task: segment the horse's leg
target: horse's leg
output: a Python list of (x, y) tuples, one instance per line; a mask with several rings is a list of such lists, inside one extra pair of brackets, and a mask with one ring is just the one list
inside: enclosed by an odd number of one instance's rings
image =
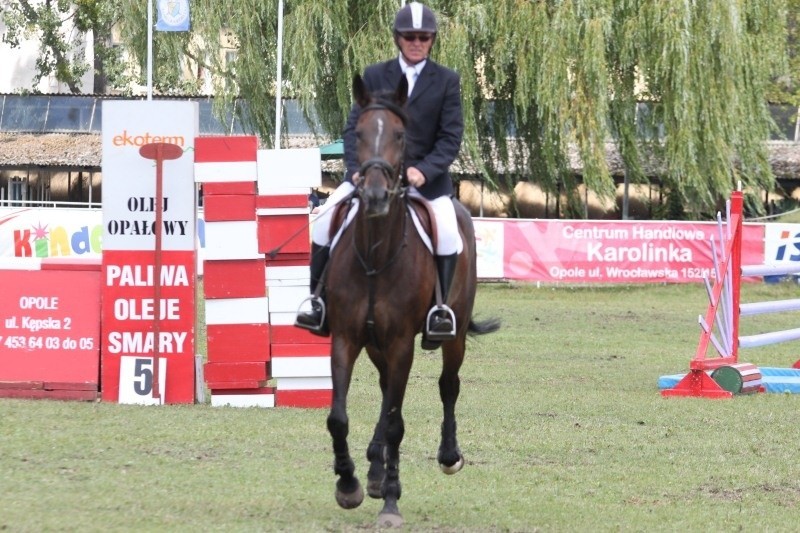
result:
[(382, 491), (384, 500), (384, 505), (378, 517), (378, 527), (400, 527), (403, 522), (397, 503), (401, 496), (401, 484), (399, 478), (399, 448), (404, 435), (404, 423), (402, 415), (402, 406), (412, 362), (413, 350), (413, 338), (400, 350), (395, 351), (396, 357), (389, 365), (387, 377), (387, 387), (384, 397), (385, 423), (385, 438), (386, 442), (385, 451), (386, 473)]
[(457, 443), (456, 430), (455, 405), (460, 391), (460, 380), (458, 374), (463, 361), (465, 349), (465, 334), (460, 334), (456, 339), (443, 344), (443, 367), (439, 382), (440, 396), (443, 407), (443, 417), (441, 441), (437, 456), (440, 467), (444, 473), (451, 475), (457, 473), (464, 465), (463, 457)]
[(346, 409), (346, 401), (355, 360), (359, 351), (349, 343), (335, 336), (332, 342), (332, 373), (333, 395), (332, 407), (327, 420), (327, 426), (333, 440), (334, 462), (334, 471), (339, 478), (336, 483), (335, 499), (342, 508), (351, 509), (359, 506), (362, 502), (364, 497), (363, 490), (358, 479), (354, 474), (355, 466), (349, 452), (347, 440), (349, 425)]
[(373, 498), (382, 498), (382, 488), (385, 477), (385, 448), (386, 404), (387, 374), (385, 362), (378, 351), (373, 352), (368, 348), (368, 353), (379, 373), (379, 384), (382, 395), (381, 408), (372, 439), (367, 449), (367, 458), (370, 463), (368, 474), (367, 494)]

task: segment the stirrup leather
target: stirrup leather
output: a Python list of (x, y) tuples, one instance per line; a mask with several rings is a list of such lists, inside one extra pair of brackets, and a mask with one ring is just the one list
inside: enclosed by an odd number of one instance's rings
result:
[[(429, 311), (426, 318), (426, 338), (430, 341), (441, 341), (454, 339), (456, 334), (456, 319), (453, 310), (446, 304), (433, 306)], [(444, 312), (450, 319), (452, 326), (451, 330), (447, 332), (435, 332), (430, 330), (430, 323), (433, 315), (440, 312)]]
[[(327, 309), (324, 300), (319, 296), (312, 294), (300, 302), (297, 313), (298, 317), (295, 321), (295, 326), (301, 328), (311, 331), (318, 334), (326, 334), (326, 330), (325, 326)], [(301, 310), (306, 302), (311, 302), (312, 306), (311, 312), (315, 312), (314, 304), (319, 304), (320, 318), (319, 323), (313, 326), (309, 324), (300, 323), (298, 319), (300, 314), (307, 314), (307, 312)]]

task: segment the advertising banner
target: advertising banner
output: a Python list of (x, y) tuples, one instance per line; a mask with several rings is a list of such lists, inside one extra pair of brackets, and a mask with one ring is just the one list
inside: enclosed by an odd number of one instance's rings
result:
[(0, 382), (50, 382), (56, 388), (78, 384), (93, 385), (96, 393), (99, 379), (100, 287), (98, 270), (9, 270), (0, 270), (2, 278), (9, 281), (0, 292)]
[(52, 208), (0, 208), (0, 259), (28, 259), (63, 258), (100, 259), (102, 251), (102, 213), (100, 209)]
[[(550, 282), (618, 282), (629, 283), (670, 282), (698, 282), (712, 266), (710, 238), (720, 242), (716, 223), (668, 221), (607, 221), (529, 220), (475, 218), (479, 278)], [(104, 247), (102, 212), (97, 209), (0, 208), (0, 261), (65, 257), (100, 258)], [(745, 223), (743, 238), (743, 265), (800, 263), (800, 224)], [(195, 267), (197, 274), (203, 275), (199, 267), (204, 249), (203, 212), (197, 212), (197, 249), (200, 256)], [(169, 212), (165, 213), (165, 229), (179, 235), (189, 213), (182, 213), (171, 222), (167, 215), (174, 211), (168, 202)]]
[[(712, 237), (719, 246), (720, 239), (717, 223), (654, 221), (636, 221), (514, 220), (476, 219), (476, 237), (478, 241), (478, 278), (497, 278), (528, 281), (559, 282), (635, 283), (642, 282), (698, 282), (706, 275), (713, 278), (713, 262), (710, 242)], [(742, 264), (762, 264), (765, 259), (765, 230), (763, 224), (745, 224), (743, 231)]]
[(103, 101), (103, 217), (102, 400), (129, 403), (190, 403), (194, 402), (195, 244), (196, 231), (194, 169), (194, 140), (197, 134), (199, 117), (197, 103), (184, 101)]

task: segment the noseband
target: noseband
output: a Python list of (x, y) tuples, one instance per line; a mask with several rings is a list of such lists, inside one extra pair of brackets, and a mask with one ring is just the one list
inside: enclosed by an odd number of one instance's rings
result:
[(379, 157), (374, 157), (365, 161), (361, 166), (359, 170), (360, 176), (365, 176), (368, 171), (377, 167), (386, 178), (390, 180), (397, 177), (400, 169), (394, 167), (387, 161), (383, 158)]

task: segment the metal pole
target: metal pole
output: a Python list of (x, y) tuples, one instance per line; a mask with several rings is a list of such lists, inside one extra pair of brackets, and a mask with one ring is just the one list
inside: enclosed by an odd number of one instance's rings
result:
[(148, 0), (147, 3), (147, 101), (152, 100), (152, 82), (153, 60), (153, 0)]
[(282, 51), (283, 29), (283, 0), (279, 0), (278, 9), (277, 63), (276, 68), (277, 69), (276, 84), (275, 136), (274, 145), (274, 149), (280, 149), (281, 115), (282, 117)]
[(480, 185), (481, 183), (480, 201), (479, 216), (482, 217), (484, 216), (484, 181), (482, 177), (481, 180)]
[(629, 186), (628, 171), (626, 167), (623, 176), (623, 192), (622, 215), (622, 220), (629, 220)]
[(800, 142), (800, 107), (797, 108), (798, 113), (796, 122), (795, 126), (795, 130), (794, 141), (796, 142)]

